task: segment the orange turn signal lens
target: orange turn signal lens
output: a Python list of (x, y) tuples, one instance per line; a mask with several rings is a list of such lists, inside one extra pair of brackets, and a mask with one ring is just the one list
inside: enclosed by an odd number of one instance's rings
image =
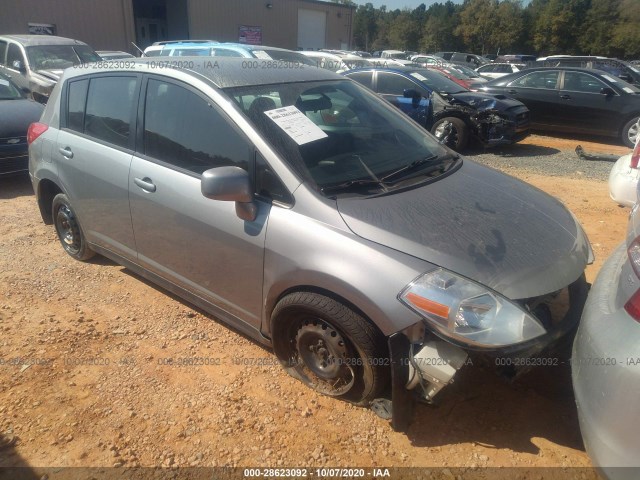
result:
[(442, 318), (448, 318), (450, 310), (448, 306), (425, 298), (413, 293), (408, 293), (405, 298), (413, 305), (418, 308), (424, 311), (435, 315)]

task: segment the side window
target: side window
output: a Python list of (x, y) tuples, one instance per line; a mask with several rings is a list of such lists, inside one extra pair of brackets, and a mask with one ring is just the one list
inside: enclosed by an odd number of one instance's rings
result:
[(89, 79), (69, 82), (68, 87), (68, 92), (67, 96), (68, 100), (67, 121), (67, 128), (82, 133), (84, 128), (84, 121), (86, 100), (89, 82)]
[(553, 70), (555, 71), (543, 71), (533, 72), (517, 79), (510, 83), (509, 86), (545, 89), (555, 89), (556, 87), (559, 74), (559, 71)]
[(212, 53), (212, 56), (227, 57), (242, 57), (242, 55), (238, 52), (232, 50), (224, 49), (215, 49), (214, 53)]
[(356, 72), (358, 73), (349, 74), (348, 77), (356, 81), (369, 89), (373, 88), (372, 84), (372, 80), (373, 72)]
[(20, 62), (20, 64), (23, 68), (26, 67), (24, 57), (18, 46), (16, 44), (10, 43), (8, 47), (6, 66), (9, 68), (17, 70), (17, 68), (14, 64), (14, 62)]
[(84, 130), (86, 134), (121, 147), (130, 147), (130, 123), (133, 110), (135, 106), (135, 100), (137, 77), (111, 77), (102, 77), (92, 78), (90, 82), (84, 124)]
[(293, 200), (289, 192), (261, 155), (256, 151), (255, 166), (255, 193), (261, 197), (287, 204), (292, 204)]
[(0, 65), (3, 65), (5, 62), (5, 57), (7, 49), (7, 42), (3, 41), (0, 41)]
[(250, 154), (250, 145), (209, 102), (186, 88), (171, 83), (150, 79), (147, 87), (144, 126), (144, 154), (180, 168), (199, 174), (210, 168), (225, 166), (237, 166), (248, 171), (248, 161)]
[(377, 92), (383, 94), (388, 94), (392, 95), (403, 96), (405, 89), (418, 89), (418, 86), (410, 80), (400, 75), (390, 73), (380, 72), (378, 73), (377, 88)]
[(591, 93), (599, 93), (601, 89), (608, 86), (592, 75), (581, 72), (571, 71), (565, 71), (564, 84), (563, 89), (576, 92)]

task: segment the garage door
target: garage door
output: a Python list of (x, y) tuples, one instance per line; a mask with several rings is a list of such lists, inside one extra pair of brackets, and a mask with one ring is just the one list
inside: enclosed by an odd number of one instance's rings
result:
[(305, 49), (314, 49), (325, 48), (326, 28), (326, 12), (314, 10), (298, 9), (298, 47)]

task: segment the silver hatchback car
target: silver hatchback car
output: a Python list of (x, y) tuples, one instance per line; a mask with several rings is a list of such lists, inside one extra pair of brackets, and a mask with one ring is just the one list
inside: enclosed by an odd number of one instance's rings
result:
[(140, 59), (120, 68), (70, 68), (56, 87), (40, 122), (30, 126), (30, 173), (43, 221), (54, 224), (64, 250), (77, 260), (87, 260), (97, 251), (200, 307), (263, 344), (271, 346), (287, 372), (319, 392), (373, 408), (383, 415), (389, 415), (396, 430), (407, 427), (414, 399), (429, 401), (476, 357), (487, 359), (506, 373), (528, 366), (556, 341), (574, 329), (581, 313), (587, 289), (583, 272), (592, 255), (590, 244), (574, 216), (557, 200), (516, 179), (462, 158), (443, 146), (400, 111), (354, 81), (312, 66), (240, 59)]

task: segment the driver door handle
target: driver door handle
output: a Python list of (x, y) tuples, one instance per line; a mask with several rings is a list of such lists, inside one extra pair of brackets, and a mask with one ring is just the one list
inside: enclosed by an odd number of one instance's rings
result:
[(154, 192), (156, 191), (156, 187), (155, 185), (150, 178), (146, 177), (142, 178), (134, 178), (134, 183), (142, 189), (148, 192)]
[(571, 96), (567, 94), (562, 94), (564, 95), (560, 95), (560, 98), (564, 100), (570, 100), (571, 98)]

